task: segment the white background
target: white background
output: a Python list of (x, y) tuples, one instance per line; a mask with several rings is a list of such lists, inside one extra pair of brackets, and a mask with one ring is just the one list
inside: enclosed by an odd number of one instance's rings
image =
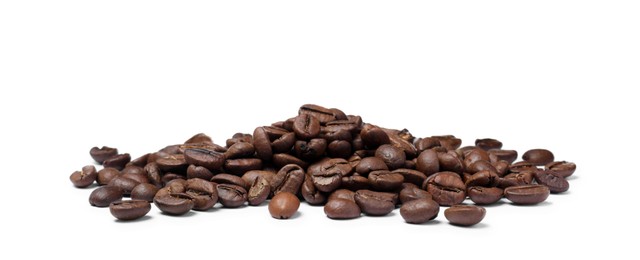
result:
[[(261, 257), (293, 259), (367, 259), (429, 259), (456, 257), (525, 259), (550, 258), (637, 259), (637, 199), (638, 95), (632, 92), (640, 87), (640, 9), (637, 1), (178, 1), (6, 1), (0, 2), (0, 82), (2, 189), (0, 259), (21, 259), (36, 257), (75, 259), (105, 259), (141, 257), (168, 259), (208, 259)], [(69, 173), (93, 162), (87, 153), (93, 145), (110, 145), (135, 156), (183, 141), (198, 132), (205, 132), (221, 143), (235, 132), (252, 132), (255, 127), (294, 116), (300, 104), (315, 103), (361, 115), (365, 121), (393, 128), (408, 128), (416, 137), (451, 133), (463, 139), (463, 145), (472, 144), (475, 138), (492, 137), (521, 152), (538, 146), (552, 150), (558, 159), (577, 162), (578, 168), (568, 193), (551, 196), (546, 204), (521, 208), (508, 203), (488, 208), (485, 220), (473, 229), (450, 226), (442, 213), (428, 225), (406, 225), (396, 210), (390, 217), (364, 217), (350, 221), (327, 220), (321, 208), (302, 205), (298, 217), (288, 221), (272, 220), (265, 206), (197, 212), (186, 217), (167, 217), (153, 208), (148, 217), (135, 223), (118, 223), (106, 210), (88, 206), (89, 189), (74, 189), (68, 179)]]

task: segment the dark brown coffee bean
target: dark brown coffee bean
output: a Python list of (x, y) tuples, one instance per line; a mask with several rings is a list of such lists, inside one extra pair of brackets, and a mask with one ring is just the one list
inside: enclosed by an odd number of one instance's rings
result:
[(531, 163), (537, 166), (541, 166), (545, 165), (554, 161), (554, 155), (549, 150), (543, 149), (531, 149), (533, 150), (529, 150), (523, 154), (522, 158), (523, 160)]
[(197, 178), (186, 180), (185, 193), (192, 197), (194, 202), (193, 209), (203, 211), (210, 209), (217, 203), (218, 199), (218, 195), (215, 183), (204, 180)]
[(555, 174), (560, 176), (564, 178), (571, 176), (575, 171), (576, 169), (576, 164), (575, 164), (571, 162), (563, 161), (559, 161), (555, 162), (552, 162), (545, 165), (545, 169), (548, 170), (552, 170)]
[(533, 172), (529, 171), (524, 171), (526, 172), (516, 173), (512, 173), (507, 175), (502, 178), (499, 179), (498, 182), (497, 186), (504, 189), (505, 188), (513, 186), (518, 186), (527, 185), (531, 184), (534, 178), (533, 176)]
[(173, 193), (168, 195), (158, 197), (157, 195), (154, 199), (154, 203), (158, 209), (160, 209), (163, 213), (176, 216), (185, 214), (193, 208), (194, 204), (193, 198), (190, 195), (182, 193)]
[(284, 153), (279, 153), (281, 154), (274, 154), (273, 157), (273, 163), (276, 167), (280, 168), (285, 166), (286, 165), (290, 164), (294, 164), (298, 165), (303, 168), (307, 168), (308, 167), (308, 163), (292, 155)]
[(355, 202), (355, 192), (351, 190), (345, 189), (338, 189), (331, 193), (328, 199), (328, 201), (330, 201), (334, 199), (346, 199)]
[(211, 171), (206, 168), (201, 166), (190, 165), (187, 169), (187, 179), (198, 178), (205, 180), (210, 180), (214, 175)]
[[(504, 160), (508, 162), (510, 164), (514, 162), (517, 159), (518, 155), (517, 151), (513, 150), (491, 150), (489, 151), (488, 151), (490, 159), (491, 162), (495, 161)], [(496, 159), (491, 159), (491, 158), (495, 158)]]
[(119, 151), (115, 148), (108, 147), (106, 146), (102, 146), (102, 148), (94, 147), (90, 149), (90, 154), (93, 159), (99, 164), (102, 165), (105, 160), (117, 155)]
[(255, 149), (253, 145), (251, 143), (245, 142), (239, 142), (234, 144), (230, 147), (228, 149), (225, 153), (225, 158), (230, 159), (242, 158), (251, 157), (255, 153)]
[(486, 212), (485, 208), (473, 205), (454, 205), (444, 211), (445, 216), (450, 223), (454, 225), (465, 226), (471, 226), (477, 224), (482, 221), (485, 216)]
[(184, 154), (187, 149), (201, 149), (218, 152), (221, 153), (226, 153), (227, 149), (227, 148), (221, 146), (216, 144), (210, 143), (187, 143), (189, 144), (184, 144), (176, 146), (178, 147), (177, 153), (180, 154)]
[(403, 167), (406, 160), (406, 156), (404, 152), (400, 149), (389, 144), (385, 144), (380, 146), (376, 149), (375, 156), (383, 160), (390, 170), (394, 170)]
[(385, 131), (378, 127), (370, 124), (365, 124), (362, 128), (360, 135), (365, 148), (370, 149), (376, 149), (381, 145), (390, 143), (389, 137)]
[(370, 187), (369, 180), (365, 177), (357, 175), (354, 175), (350, 176), (342, 177), (340, 188), (355, 191), (363, 189), (369, 189)]
[(186, 180), (186, 178), (182, 175), (177, 174), (173, 173), (167, 173), (162, 176), (162, 183), (166, 184), (167, 183), (171, 181), (179, 179), (180, 180)]
[(455, 150), (459, 148), (461, 144), (461, 139), (454, 137), (456, 136), (450, 135), (446, 135), (444, 136), (433, 136), (433, 138), (436, 138), (439, 142), (441, 147), (443, 147), (447, 150)]
[(104, 168), (99, 171), (98, 170), (97, 181), (98, 185), (107, 185), (111, 180), (120, 175), (120, 171), (114, 168)]
[(395, 207), (395, 202), (392, 197), (397, 195), (393, 194), (381, 192), (377, 192), (368, 190), (360, 190), (356, 192), (354, 197), (356, 202), (362, 211), (366, 214), (374, 216), (380, 216), (389, 214)]
[(262, 169), (262, 160), (255, 158), (244, 158), (240, 159), (236, 159), (226, 160), (224, 164), (224, 168), (226, 172), (237, 175), (241, 175), (248, 171), (253, 170), (258, 170)]
[(404, 220), (408, 223), (417, 224), (424, 223), (437, 217), (440, 208), (439, 204), (431, 199), (425, 199), (418, 199), (409, 201), (403, 204), (400, 208), (400, 213)]
[(281, 192), (289, 192), (295, 194), (297, 194), (304, 180), (305, 174), (304, 170), (298, 165), (291, 164), (283, 167), (278, 172), (273, 178), (271, 182), (272, 193), (277, 194)]
[[(119, 176), (134, 180), (140, 183), (148, 183), (150, 182), (148, 177), (147, 176), (146, 171), (145, 173), (143, 169), (143, 172), (138, 174), (129, 172), (130, 173), (123, 173)], [(131, 166), (134, 167), (138, 167), (136, 166)]]
[(180, 144), (176, 144), (174, 145), (169, 145), (159, 150), (158, 152), (162, 152), (171, 155), (179, 154), (183, 152), (183, 151), (180, 150)]
[(363, 176), (368, 176), (368, 174), (372, 171), (382, 170), (386, 170), (390, 169), (388, 167), (382, 159), (378, 157), (365, 157), (367, 158), (362, 158), (358, 164), (356, 165), (355, 170), (357, 173)]
[(122, 188), (114, 186), (103, 186), (97, 188), (90, 193), (89, 199), (90, 205), (97, 207), (107, 207), (113, 202), (122, 200), (124, 192)]
[(312, 116), (318, 120), (323, 125), (329, 122), (337, 120), (335, 112), (337, 111), (332, 111), (332, 110), (324, 107), (312, 104), (306, 104), (302, 106), (301, 106), (298, 112), (299, 115), (303, 115), (303, 114)]
[(439, 161), (437, 153), (433, 150), (426, 150), (421, 152), (417, 158), (416, 163), (416, 170), (423, 172), (427, 177), (437, 172), (439, 172), (440, 168)]
[(225, 158), (223, 153), (205, 149), (187, 149), (184, 153), (184, 158), (186, 163), (204, 167), (208, 169), (213, 171), (221, 168), (225, 162)]
[(377, 171), (370, 172), (368, 176), (369, 182), (372, 188), (377, 191), (393, 191), (399, 189), (404, 181), (403, 175), (385, 170), (381, 170)]
[(485, 205), (492, 204), (500, 200), (503, 196), (503, 189), (495, 187), (483, 187), (476, 186), (470, 187), (467, 191), (469, 198), (475, 203), (481, 205)]
[(551, 193), (561, 193), (567, 191), (569, 188), (569, 182), (561, 176), (557, 174), (553, 171), (538, 170), (534, 172), (534, 177), (537, 183), (544, 185), (548, 187)]
[(411, 143), (413, 136), (409, 133), (407, 129), (400, 130), (390, 129), (383, 128), (389, 137), (391, 145), (401, 150), (405, 153), (406, 158), (410, 159), (415, 158), (418, 154), (418, 150)]
[(158, 166), (160, 170), (166, 173), (170, 172), (179, 173), (186, 173), (186, 170), (189, 165), (186, 161), (184, 154), (176, 154), (174, 155), (170, 155), (163, 157), (159, 158), (155, 161)]
[(236, 208), (242, 206), (247, 200), (247, 191), (242, 187), (237, 185), (227, 184), (219, 184), (217, 186), (218, 198), (220, 202), (224, 207), (231, 208)]
[(273, 197), (269, 203), (268, 209), (272, 217), (278, 219), (288, 219), (294, 215), (297, 211), (300, 205), (300, 201), (293, 193), (287, 192), (280, 192)]
[(485, 139), (476, 139), (475, 144), (478, 147), (484, 150), (488, 151), (490, 150), (501, 149), (503, 144), (499, 141), (495, 139), (487, 138), (483, 138)]
[(301, 188), (301, 192), (300, 192), (305, 200), (306, 201), (311, 205), (317, 205), (322, 204), (326, 201), (326, 197), (324, 193), (320, 192), (316, 187), (311, 176), (308, 173), (305, 177), (305, 180)]
[(73, 172), (70, 176), (70, 180), (74, 186), (80, 188), (84, 188), (90, 186), (97, 179), (98, 175), (98, 173), (93, 165), (87, 165), (89, 166), (84, 166), (81, 171), (77, 171)]
[(337, 158), (335, 159), (330, 159), (319, 162), (313, 165), (308, 168), (309, 173), (312, 177), (314, 185), (321, 191), (326, 192), (330, 192), (340, 187), (342, 177), (347, 176), (352, 171), (352, 167), (346, 160)]
[(137, 166), (142, 168), (142, 167), (146, 166), (149, 162), (149, 158), (151, 154), (152, 153), (147, 153), (143, 155), (130, 161), (125, 167), (125, 168), (129, 166)]
[(248, 199), (249, 205), (253, 206), (257, 206), (263, 203), (268, 197), (271, 191), (271, 187), (268, 180), (262, 176), (257, 176), (250, 188), (248, 192)]
[(256, 179), (261, 176), (265, 178), (267, 182), (271, 185), (272, 184), (272, 180), (274, 177), (276, 173), (271, 171), (259, 170), (252, 170), (254, 171), (249, 171), (244, 174), (243, 174), (241, 178), (248, 184), (250, 183), (254, 183), (255, 179)]
[(110, 181), (108, 185), (110, 186), (114, 186), (119, 187), (124, 191), (124, 195), (129, 195), (135, 186), (136, 186), (141, 183), (137, 181), (126, 177), (120, 176), (118, 176)]
[(465, 181), (465, 185), (468, 187), (476, 186), (489, 187), (493, 187), (497, 185), (498, 184), (499, 176), (494, 172), (486, 170), (484, 170), (476, 173), (471, 176), (470, 178)]
[(484, 171), (490, 171), (496, 173), (497, 173), (497, 169), (488, 161), (482, 160), (478, 160), (471, 164), (466, 170), (467, 173), (473, 174), (477, 172)]
[(309, 141), (297, 141), (294, 147), (297, 157), (306, 160), (313, 160), (319, 158), (324, 155), (327, 147), (327, 143), (325, 139), (316, 138)]
[(529, 162), (521, 161), (523, 162), (519, 162), (512, 164), (509, 168), (509, 172), (514, 173), (516, 173), (528, 171), (532, 171), (537, 170), (537, 167), (533, 164)]
[(246, 189), (249, 188), (248, 184), (245, 180), (238, 176), (229, 174), (221, 173), (220, 173), (211, 178), (210, 181), (213, 182), (220, 184), (231, 184), (240, 186)]
[(359, 207), (354, 200), (351, 200), (339, 198), (335, 198), (330, 200), (326, 203), (324, 207), (324, 211), (327, 216), (332, 219), (352, 219), (360, 217), (361, 211)]
[(504, 196), (509, 200), (515, 204), (524, 205), (529, 205), (541, 203), (547, 199), (550, 193), (549, 187), (542, 185), (524, 185), (522, 186), (515, 186), (509, 187), (504, 190)]
[(401, 174), (404, 178), (404, 182), (407, 182), (412, 183), (418, 186), (420, 186), (423, 184), (427, 177), (425, 174), (419, 171), (410, 169), (400, 168), (402, 169), (397, 169), (391, 172)]
[(293, 130), (297, 138), (301, 140), (308, 140), (317, 137), (320, 133), (320, 121), (312, 115), (306, 113), (298, 115), (294, 121)]
[(203, 133), (199, 133), (197, 134), (196, 134), (184, 142), (185, 144), (196, 143), (208, 143), (213, 144), (213, 142), (212, 138), (207, 135)]
[(271, 144), (273, 153), (287, 153), (291, 150), (294, 145), (296, 141), (296, 138), (294, 133), (290, 132), (285, 134), (274, 140), (273, 140)]
[(226, 146), (229, 147), (230, 147), (235, 144), (241, 142), (252, 143), (252, 136), (251, 134), (237, 133), (233, 135), (232, 138), (226, 140)]
[(466, 197), (465, 190), (465, 186), (458, 174), (451, 172), (440, 172), (428, 178), (423, 185), (423, 189), (426, 189), (433, 196), (433, 200), (444, 206), (449, 206), (462, 203)]
[(273, 154), (270, 140), (267, 132), (264, 127), (259, 127), (254, 130), (253, 135), (253, 145), (256, 151), (257, 157), (266, 162), (271, 160), (272, 154)]
[(470, 172), (471, 170), (470, 168), (472, 164), (479, 160), (490, 161), (490, 159), (488, 153), (481, 149), (478, 148), (471, 150), (464, 155), (464, 160), (463, 160), (465, 167), (466, 172)]
[(328, 146), (327, 147), (327, 155), (331, 158), (342, 158), (344, 159), (349, 158), (352, 153), (351, 147), (351, 143), (347, 141), (343, 140), (335, 140), (331, 142), (330, 142)]
[(120, 201), (111, 203), (109, 207), (111, 214), (117, 219), (126, 221), (138, 219), (146, 215), (150, 211), (151, 207), (150, 203), (145, 200), (129, 200), (127, 201)]
[(159, 189), (159, 188), (152, 184), (148, 183), (141, 183), (134, 187), (131, 192), (131, 196), (130, 194), (132, 200), (139, 200), (152, 201)]
[(458, 154), (454, 151), (448, 151), (445, 153), (437, 153), (439, 163), (440, 171), (449, 171), (458, 173), (462, 173), (464, 169), (463, 161), (458, 157)]
[(399, 194), (399, 199), (401, 202), (403, 204), (410, 201), (418, 199), (432, 199), (432, 195), (428, 192), (417, 187), (406, 187), (401, 190)]
[(127, 153), (123, 154), (119, 154), (108, 158), (108, 159), (104, 160), (103, 165), (105, 168), (109, 167), (121, 170), (125, 167), (126, 164), (130, 162), (131, 158), (131, 156)]
[(510, 163), (504, 160), (500, 160), (499, 162), (493, 163), (493, 165), (495, 169), (498, 176), (502, 177), (506, 175), (509, 171)]
[(419, 152), (420, 153), (426, 150), (428, 150), (435, 147), (439, 147), (440, 146), (440, 142), (435, 138), (429, 137), (425, 138), (421, 138), (414, 141), (414, 145)]

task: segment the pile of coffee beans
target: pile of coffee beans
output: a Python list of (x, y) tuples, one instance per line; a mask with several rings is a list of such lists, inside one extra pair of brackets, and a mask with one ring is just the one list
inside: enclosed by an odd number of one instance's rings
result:
[[(133, 220), (144, 216), (151, 210), (151, 202), (166, 215), (181, 215), (193, 210), (206, 212), (219, 202), (225, 208), (262, 205), (268, 201), (268, 210), (272, 217), (285, 220), (294, 216), (302, 200), (312, 205), (324, 205), (324, 212), (330, 219), (353, 219), (363, 215), (376, 216), (387, 215), (398, 207), (402, 218), (408, 223), (424, 223), (437, 217), (441, 207), (447, 207), (444, 214), (452, 225), (470, 226), (481, 222), (487, 211), (481, 206), (495, 203), (505, 198), (515, 205), (529, 205), (544, 202), (550, 194), (565, 192), (570, 188), (566, 178), (574, 173), (576, 164), (565, 161), (556, 161), (552, 152), (544, 149), (530, 149), (522, 155), (522, 161), (513, 163), (518, 157), (518, 151), (502, 149), (503, 144), (495, 139), (477, 139), (474, 146), (461, 147), (461, 140), (451, 135), (416, 138), (407, 130), (390, 129), (364, 122), (360, 116), (348, 115), (338, 109), (309, 104), (300, 107), (297, 116), (266, 126), (257, 127), (252, 134), (238, 133), (227, 139), (224, 146), (216, 144), (206, 134), (197, 134), (181, 144), (170, 145), (132, 160), (130, 155), (109, 147), (93, 147), (90, 151), (91, 158), (104, 167), (99, 171), (91, 164), (71, 174), (70, 179), (74, 186), (81, 188), (89, 187), (95, 182), (99, 186), (90, 194), (89, 201), (92, 206), (109, 208), (114, 217), (121, 220)], [(475, 205), (463, 204), (468, 199)]]

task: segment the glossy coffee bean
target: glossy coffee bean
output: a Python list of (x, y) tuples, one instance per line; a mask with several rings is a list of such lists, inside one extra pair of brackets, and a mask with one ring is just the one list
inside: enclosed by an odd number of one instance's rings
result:
[(230, 148), (229, 146), (228, 150), (224, 153), (225, 157), (225, 158), (229, 159), (244, 158), (252, 156), (255, 152), (255, 148), (254, 147), (251, 143), (243, 142), (233, 144)]
[(523, 161), (519, 162), (517, 162), (510, 165), (509, 168), (509, 172), (512, 173), (517, 173), (531, 171), (537, 170), (537, 167), (533, 164), (529, 162)]
[(258, 176), (254, 181), (250, 187), (247, 197), (250, 206), (256, 206), (262, 204), (268, 197), (271, 191), (271, 187), (268, 180), (262, 176)]
[(394, 194), (381, 192), (377, 192), (369, 190), (360, 190), (356, 192), (354, 197), (356, 202), (360, 208), (365, 214), (375, 216), (380, 216), (389, 214), (395, 207), (395, 202), (392, 196), (397, 196)]
[(197, 178), (186, 180), (185, 189), (185, 193), (193, 198), (194, 205), (193, 206), (193, 210), (205, 211), (212, 208), (216, 204), (218, 200), (218, 194), (217, 189), (215, 183), (204, 180)]
[(272, 180), (276, 173), (271, 171), (259, 170), (252, 170), (254, 171), (249, 171), (244, 174), (243, 174), (241, 178), (248, 184), (253, 184), (255, 180), (259, 177), (262, 177), (271, 185)]
[(223, 165), (225, 161), (224, 153), (217, 152), (212, 150), (204, 149), (187, 149), (184, 153), (184, 158), (186, 163), (198, 166), (201, 166), (213, 171), (220, 169)]
[(522, 157), (523, 160), (531, 163), (537, 166), (541, 166), (545, 165), (554, 161), (554, 157), (553, 153), (548, 150), (544, 149), (533, 149), (525, 152)]
[(408, 223), (417, 224), (424, 223), (437, 217), (440, 208), (439, 204), (431, 199), (423, 198), (409, 201), (403, 204), (400, 208), (400, 213), (403, 219)]
[(385, 170), (381, 170), (379, 171), (374, 171), (369, 173), (368, 177), (369, 183), (372, 189), (378, 191), (393, 191), (397, 189), (401, 186), (404, 181), (403, 175)]
[(97, 172), (98, 173), (96, 181), (97, 181), (98, 185), (106, 185), (113, 179), (119, 176), (120, 175), (120, 171), (114, 168), (104, 168)]
[(464, 182), (467, 187), (477, 186), (488, 187), (492, 187), (497, 186), (499, 179), (499, 177), (495, 172), (487, 170), (483, 170), (478, 172), (474, 174)]
[(412, 183), (418, 186), (420, 186), (423, 184), (427, 177), (425, 174), (419, 171), (411, 169), (401, 168), (393, 171), (391, 172), (401, 174), (404, 178), (404, 182)]
[(338, 189), (330, 194), (328, 200), (329, 201), (335, 199), (345, 199), (350, 200), (355, 202), (355, 192), (347, 189)]
[(575, 172), (576, 168), (576, 164), (571, 162), (563, 161), (559, 161), (555, 162), (552, 162), (545, 165), (545, 169), (548, 170), (552, 170), (555, 174), (565, 178), (571, 176)]
[(282, 192), (287, 192), (297, 194), (304, 180), (305, 176), (305, 171), (299, 166), (294, 164), (290, 164), (283, 167), (278, 172), (271, 181), (271, 185), (272, 193), (275, 194)]
[(257, 156), (264, 162), (270, 161), (273, 154), (270, 140), (267, 132), (264, 127), (259, 127), (254, 130), (253, 135), (253, 145), (256, 151)]
[(131, 192), (131, 196), (130, 194), (132, 200), (143, 200), (152, 202), (155, 195), (158, 191), (160, 189), (156, 186), (152, 184), (148, 183), (141, 183), (134, 187)]
[(290, 164), (294, 164), (299, 166), (303, 168), (307, 168), (308, 164), (307, 162), (298, 158), (293, 155), (288, 154), (284, 153), (280, 153), (278, 154), (274, 154), (272, 160), (273, 161), (273, 165), (277, 167), (278, 168), (284, 167), (286, 165)]
[(90, 193), (89, 199), (90, 205), (97, 207), (107, 207), (113, 202), (122, 200), (124, 192), (122, 188), (117, 187), (113, 186), (103, 186), (97, 188)]
[[(513, 163), (518, 157), (518, 152), (514, 150), (489, 150), (488, 153), (489, 153), (490, 161), (495, 161), (504, 160), (510, 163)], [(496, 158), (492, 160), (491, 158)]]
[(440, 171), (449, 171), (458, 173), (462, 173), (464, 170), (464, 166), (463, 162), (455, 151), (449, 151), (445, 152), (437, 153), (437, 155), (439, 163)]
[(382, 159), (378, 157), (368, 157), (364, 158), (361, 158), (359, 162), (355, 167), (355, 171), (359, 174), (363, 176), (368, 176), (369, 172), (373, 171), (382, 170), (386, 170), (390, 169), (388, 167)]
[(385, 131), (378, 127), (370, 124), (365, 124), (362, 129), (360, 133), (361, 138), (365, 148), (370, 149), (375, 149), (384, 144), (389, 144), (390, 142), (389, 137)]
[(416, 170), (423, 172), (427, 177), (440, 171), (439, 159), (437, 153), (433, 150), (425, 150), (418, 155), (416, 162)]
[(124, 195), (129, 195), (131, 192), (140, 182), (137, 181), (123, 176), (118, 176), (110, 181), (108, 185), (111, 186), (115, 186), (120, 188), (124, 191)]
[(428, 192), (417, 187), (406, 187), (401, 190), (399, 194), (399, 198), (400, 202), (404, 204), (405, 203), (413, 200), (420, 199), (432, 199), (432, 195)]
[(126, 165), (126, 164), (130, 162), (131, 158), (131, 156), (127, 153), (123, 154), (120, 154), (110, 157), (103, 162), (103, 166), (106, 168), (111, 167), (109, 168), (114, 168), (120, 170), (122, 170)]
[(293, 126), (293, 130), (296, 136), (300, 140), (309, 140), (316, 137), (320, 134), (320, 121), (315, 117), (306, 113), (298, 115), (294, 121)]
[(324, 211), (327, 216), (332, 219), (351, 219), (360, 217), (361, 211), (359, 207), (354, 200), (345, 199), (341, 198), (333, 198), (328, 201), (324, 206)]
[(155, 162), (160, 170), (166, 173), (170, 172), (179, 173), (186, 173), (186, 170), (190, 164), (186, 162), (185, 156), (182, 154), (175, 154), (173, 155), (168, 155), (157, 159)]
[(473, 205), (454, 205), (444, 211), (445, 216), (450, 223), (454, 225), (465, 226), (471, 226), (477, 224), (482, 221), (485, 216), (486, 212), (485, 208)]
[(81, 171), (77, 171), (73, 172), (70, 176), (70, 180), (74, 186), (80, 188), (84, 188), (90, 186), (97, 178), (98, 174), (95, 167), (92, 165), (87, 165), (89, 166), (84, 166)]
[(198, 133), (191, 137), (183, 143), (186, 143), (184, 144), (197, 143), (208, 143), (213, 144), (213, 142), (212, 138), (207, 135), (203, 133)]
[(300, 107), (298, 111), (299, 115), (308, 115), (312, 116), (318, 120), (323, 125), (329, 122), (333, 121), (337, 119), (336, 116), (335, 112), (330, 109), (318, 105), (310, 104), (305, 104)]
[(522, 186), (515, 186), (509, 187), (504, 190), (504, 196), (509, 200), (515, 204), (524, 205), (529, 205), (541, 203), (547, 199), (550, 193), (549, 187), (542, 185), (524, 185)]
[(315, 185), (311, 176), (311, 175), (307, 174), (304, 181), (300, 192), (305, 201), (311, 205), (317, 205), (324, 204), (326, 200), (326, 194), (317, 189)]
[(258, 170), (262, 169), (262, 160), (255, 158), (242, 158), (240, 159), (236, 159), (226, 160), (224, 163), (224, 169), (226, 172), (240, 176), (246, 172), (252, 170)]
[(319, 138), (315, 138), (308, 141), (296, 141), (294, 147), (295, 152), (298, 158), (305, 160), (311, 160), (319, 158), (324, 155), (327, 147), (327, 140)]
[(330, 192), (337, 189), (341, 185), (342, 177), (348, 175), (352, 171), (352, 167), (346, 160), (342, 159), (328, 159), (315, 164), (309, 167), (308, 170), (313, 180), (313, 182), (317, 189), (324, 192)]
[(246, 189), (250, 188), (249, 187), (249, 184), (243, 179), (242, 178), (235, 175), (220, 173), (211, 178), (210, 181), (213, 182), (220, 184), (231, 184), (240, 186)]
[(210, 170), (206, 168), (201, 166), (189, 165), (187, 169), (187, 179), (198, 178), (205, 180), (210, 180), (214, 175)]
[(466, 187), (461, 178), (456, 173), (450, 172), (440, 172), (427, 179), (423, 185), (423, 189), (426, 189), (433, 196), (433, 200), (444, 206), (449, 206), (462, 203), (466, 197), (465, 191)]
[(392, 145), (388, 144), (385, 144), (380, 146), (376, 149), (375, 156), (383, 160), (390, 170), (394, 170), (403, 167), (406, 160), (406, 156), (404, 151)]
[(247, 200), (247, 191), (242, 187), (237, 185), (227, 184), (217, 184), (218, 200), (223, 206), (227, 208), (236, 208), (242, 206)]
[(293, 194), (289, 192), (280, 192), (273, 197), (269, 203), (268, 209), (272, 217), (278, 219), (287, 219), (293, 216), (297, 211), (300, 205), (299, 199)]
[(120, 220), (133, 220), (138, 219), (146, 215), (150, 211), (151, 207), (150, 203), (145, 200), (129, 200), (125, 201), (120, 201), (111, 203), (109, 207), (111, 214), (116, 218)]
[(95, 147), (91, 148), (90, 151), (90, 155), (97, 163), (102, 165), (105, 160), (117, 155), (118, 153), (118, 149), (105, 146), (100, 147), (102, 148)]
[(178, 216), (179, 215), (183, 215), (190, 211), (194, 207), (194, 202), (192, 197), (186, 194), (182, 193), (173, 193), (168, 195), (158, 197), (157, 195), (154, 199), (154, 203), (158, 209), (159, 209), (165, 214)]
[(544, 185), (548, 187), (551, 193), (559, 193), (566, 192), (570, 186), (568, 181), (564, 178), (553, 171), (538, 170), (534, 172), (534, 177), (537, 183)]
[(487, 150), (501, 149), (503, 144), (499, 141), (495, 139), (487, 138), (483, 139), (476, 139), (475, 144), (478, 147), (484, 150), (489, 151)]
[(487, 205), (495, 203), (500, 200), (503, 196), (503, 189), (495, 187), (484, 187), (475, 186), (468, 188), (467, 193), (470, 199), (476, 204), (483, 205)]

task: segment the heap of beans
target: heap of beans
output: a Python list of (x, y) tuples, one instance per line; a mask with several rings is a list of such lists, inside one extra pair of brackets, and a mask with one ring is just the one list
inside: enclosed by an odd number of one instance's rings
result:
[[(181, 144), (170, 145), (132, 160), (130, 155), (106, 146), (92, 148), (89, 155), (104, 168), (98, 171), (93, 164), (71, 174), (70, 180), (78, 188), (90, 187), (96, 181), (98, 186), (89, 197), (90, 205), (98, 207), (108, 207), (115, 218), (122, 220), (138, 219), (150, 211), (152, 203), (166, 215), (182, 215), (192, 210), (207, 211), (219, 203), (226, 208), (261, 205), (269, 200), (268, 210), (273, 218), (288, 219), (297, 212), (301, 199), (312, 205), (324, 205), (324, 213), (331, 219), (353, 219), (364, 215), (379, 216), (388, 214), (398, 207), (401, 215), (407, 223), (422, 223), (436, 218), (442, 206), (447, 207), (443, 214), (453, 225), (468, 226), (477, 224), (484, 218), (486, 210), (481, 206), (495, 203), (505, 198), (515, 205), (529, 205), (544, 202), (551, 193), (561, 193), (569, 190), (569, 184), (565, 178), (573, 174), (576, 168), (574, 163), (555, 160), (554, 155), (546, 149), (532, 149), (524, 153), (520, 162), (514, 162), (518, 157), (518, 151), (502, 149), (502, 143), (494, 139), (477, 139), (474, 146), (460, 147), (461, 140), (451, 135), (416, 138), (407, 130), (390, 129), (364, 122), (360, 116), (347, 115), (338, 109), (309, 104), (300, 107), (297, 116), (266, 126), (257, 127), (252, 134), (238, 133), (227, 139), (224, 146), (216, 144), (206, 134), (197, 134)], [(474, 204), (462, 205), (467, 198)]]

